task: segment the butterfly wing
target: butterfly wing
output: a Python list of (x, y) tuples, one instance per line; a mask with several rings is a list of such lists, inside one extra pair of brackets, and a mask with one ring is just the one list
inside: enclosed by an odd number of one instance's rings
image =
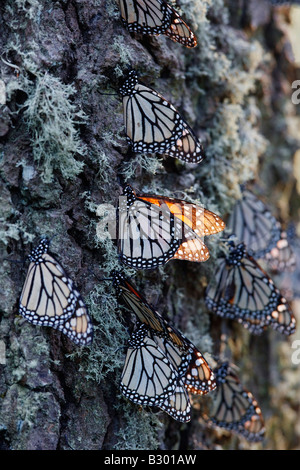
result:
[(207, 235), (215, 234), (225, 229), (225, 224), (219, 216), (210, 211), (195, 204), (189, 203), (178, 199), (151, 195), (139, 195), (139, 198), (159, 207), (167, 206), (171, 213), (194, 232), (197, 238), (186, 241), (181, 244), (173, 258), (173, 259), (190, 260), (188, 261), (201, 262), (206, 261), (209, 257), (209, 250), (201, 239), (199, 239)]
[[(121, 273), (114, 271), (113, 272), (114, 285), (117, 290), (117, 295), (123, 302), (136, 316), (139, 322), (145, 325), (155, 333), (166, 339), (177, 347), (185, 352), (185, 353), (189, 351), (189, 345), (185, 337), (175, 328), (170, 325), (146, 300)], [(163, 343), (157, 344), (167, 355), (166, 347)], [(160, 341), (157, 337), (156, 341)]]
[(138, 269), (152, 269), (164, 264), (172, 258), (183, 259), (191, 261), (205, 261), (209, 256), (208, 249), (191, 228), (178, 217), (171, 213), (167, 205), (157, 205), (142, 199), (137, 196), (132, 188), (128, 184), (123, 191), (125, 200), (120, 202), (118, 210), (119, 227), (118, 240), (118, 249), (120, 256), (122, 262)]
[(184, 383), (187, 389), (191, 393), (201, 395), (205, 395), (212, 391), (216, 388), (216, 383), (215, 379), (214, 374), (209, 365), (203, 356), (197, 348), (191, 343), (191, 360), (185, 374)]
[(119, 205), (118, 217), (119, 221), (118, 246), (118, 251), (122, 262), (132, 267), (139, 269), (153, 269), (164, 264), (174, 256), (182, 241), (181, 226), (174, 218), (163, 212), (158, 208), (142, 201), (135, 200), (129, 208), (125, 207), (123, 211)]
[(252, 333), (260, 335), (268, 324), (280, 332), (289, 335), (294, 333), (296, 323), (295, 318), (286, 301), (267, 274), (263, 271), (254, 259), (247, 253), (244, 245), (240, 243), (237, 247), (233, 247), (227, 257), (219, 262), (215, 282), (211, 282), (208, 287), (206, 293), (206, 302), (208, 307), (215, 313), (223, 317), (237, 320)]
[(242, 198), (237, 202), (233, 211), (227, 223), (227, 228), (234, 234), (235, 234), (238, 240), (246, 245), (248, 251), (250, 251), (256, 259), (263, 257), (267, 253), (274, 247), (280, 238), (281, 228), (279, 223), (271, 213), (264, 203), (251, 192), (245, 189), (242, 193)]
[(133, 152), (154, 153), (166, 154), (190, 163), (199, 163), (204, 157), (202, 145), (186, 122), (183, 120), (177, 110), (164, 97), (154, 90), (139, 81), (135, 71), (131, 71), (128, 77), (120, 88), (119, 91), (123, 98), (123, 102), (124, 118), (126, 133)]
[(186, 261), (199, 262), (204, 262), (208, 260), (210, 256), (209, 250), (202, 240), (197, 238), (195, 239), (189, 240), (182, 243), (179, 247), (172, 259), (177, 259)]
[(174, 41), (182, 44), (187, 47), (194, 47), (198, 44), (194, 34), (183, 20), (173, 8), (163, 0), (120, 0), (120, 6), (122, 22), (130, 32), (135, 32), (150, 35), (155, 35), (164, 34)]
[(225, 229), (225, 223), (218, 215), (198, 205), (174, 198), (145, 194), (147, 195), (139, 195), (139, 198), (150, 203), (161, 207), (165, 205), (167, 206), (171, 213), (194, 231), (198, 237), (206, 236), (218, 233)]
[(200, 352), (188, 339), (181, 335), (181, 339), (185, 342), (185, 348), (180, 347), (167, 338), (157, 334), (152, 333), (153, 338), (159, 347), (165, 354), (169, 361), (173, 364), (188, 392), (200, 395), (205, 395), (216, 388), (216, 384), (214, 374), (204, 357)]
[(118, 298), (122, 300), (125, 305), (133, 312), (141, 323), (143, 323), (153, 330), (154, 330), (160, 333), (164, 332), (166, 327), (161, 317), (155, 313), (151, 306), (147, 302), (141, 295), (125, 277), (119, 272), (113, 271), (113, 284), (116, 289)]
[(278, 272), (286, 271), (293, 272), (296, 268), (296, 258), (287, 238), (287, 233), (282, 230), (280, 239), (277, 241), (276, 246), (271, 249), (271, 251), (266, 254), (264, 258), (267, 262), (268, 267), (271, 271)]
[(160, 405), (160, 408), (167, 413), (176, 420), (180, 422), (189, 422), (191, 419), (191, 406), (188, 394), (182, 382), (179, 380), (178, 384), (175, 389), (171, 396), (167, 397), (164, 403)]
[(206, 360), (199, 350), (182, 334), (177, 330), (169, 325), (168, 327), (169, 335), (156, 334), (152, 331), (152, 336), (158, 346), (164, 353), (168, 360), (172, 363), (187, 391), (194, 394), (205, 395), (216, 388), (216, 384), (214, 374)]
[(183, 127), (183, 131), (181, 136), (178, 140), (177, 138), (174, 146), (174, 144), (170, 147), (163, 153), (165, 153), (174, 158), (177, 158), (188, 163), (199, 163), (205, 158), (204, 151), (202, 145), (199, 140), (194, 133), (190, 126), (183, 120), (180, 121)]
[(137, 331), (131, 335), (121, 379), (121, 391), (126, 397), (135, 403), (143, 405), (154, 406), (159, 406), (163, 405), (168, 397), (172, 396), (176, 388), (177, 382), (177, 375), (175, 369), (151, 337), (145, 325), (141, 325)]
[(20, 314), (25, 317), (28, 321), (34, 324), (54, 327), (68, 318), (72, 315), (79, 299), (81, 299), (80, 294), (75, 290), (73, 281), (68, 277), (63, 268), (48, 252), (49, 242), (47, 239), (43, 239), (35, 250), (33, 250), (30, 256), (30, 263), (25, 281), (20, 298), (19, 309)]
[(201, 239), (205, 235), (209, 235), (217, 233), (221, 231), (225, 228), (225, 224), (219, 216), (208, 210), (194, 204), (187, 203), (177, 199), (160, 196), (146, 195), (139, 195), (137, 199), (149, 203), (151, 207), (156, 206), (162, 209), (166, 215), (169, 210), (170, 215), (182, 223), (181, 227), (184, 237), (189, 239), (182, 242), (178, 247), (175, 254), (173, 255), (173, 259), (186, 260), (196, 262), (201, 262), (206, 261), (209, 257), (209, 250)]
[(214, 370), (217, 383), (217, 389), (211, 397), (213, 398), (211, 408), (208, 414), (204, 415), (206, 421), (215, 425), (244, 436), (248, 440), (254, 442), (261, 441), (264, 437), (265, 429), (262, 414), (257, 402), (254, 398), (252, 394), (243, 387), (239, 379), (227, 362)]
[(88, 313), (87, 308), (83, 302), (83, 301), (79, 299), (73, 315), (62, 323), (57, 325), (56, 328), (57, 329), (67, 336), (74, 342), (78, 345), (85, 346), (91, 343), (93, 339), (93, 328), (90, 317)]

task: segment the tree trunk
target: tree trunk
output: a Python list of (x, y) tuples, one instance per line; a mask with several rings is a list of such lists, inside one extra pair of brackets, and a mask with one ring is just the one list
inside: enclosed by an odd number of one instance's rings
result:
[[(179, 449), (250, 448), (287, 449), (299, 447), (299, 371), (291, 362), (291, 340), (271, 332), (255, 338), (237, 324), (222, 321), (207, 311), (203, 296), (208, 280), (213, 276), (219, 237), (208, 239), (211, 257), (206, 263), (192, 263), (175, 260), (155, 271), (135, 271), (120, 265), (114, 242), (97, 237), (103, 204), (116, 205), (121, 191), (118, 174), (138, 190), (199, 202), (225, 219), (240, 196), (240, 184), (255, 178), (260, 191), (278, 216), (286, 223), (299, 216), (300, 184), (299, 169), (293, 173), (293, 160), (299, 148), (299, 108), (292, 103), (292, 83), (300, 78), (299, 65), (293, 61), (289, 33), (295, 7), (274, 7), (266, 0), (224, 0), (180, 1), (181, 13), (198, 38), (198, 47), (187, 49), (164, 36), (150, 37), (130, 34), (121, 24), (118, 2), (98, 0), (2, 0), (0, 7), (0, 104), (2, 113), (0, 120), (0, 222), (1, 267), (0, 275), (0, 449), (87, 449)], [(219, 339), (227, 335), (226, 352), (240, 368), (240, 378), (258, 399), (266, 421), (267, 439), (261, 444), (252, 444), (225, 431), (209, 429), (201, 418), (201, 398), (195, 398), (192, 421), (184, 426), (160, 411), (138, 407), (121, 396), (119, 385), (131, 323), (118, 303), (110, 281), (98, 281), (109, 276), (112, 269), (123, 270), (148, 300), (206, 354), (218, 355), (225, 344)], [(121, 100), (116, 93), (117, 80), (129, 66), (135, 68), (143, 81), (161, 93), (178, 109), (203, 142), (207, 158), (197, 166), (186, 165), (174, 159), (153, 155), (136, 155), (128, 159)], [(26, 274), (26, 257), (42, 236), (54, 237), (50, 248), (74, 281), (88, 306), (95, 329), (92, 347), (79, 348), (55, 329), (31, 325), (18, 314), (18, 301)]]

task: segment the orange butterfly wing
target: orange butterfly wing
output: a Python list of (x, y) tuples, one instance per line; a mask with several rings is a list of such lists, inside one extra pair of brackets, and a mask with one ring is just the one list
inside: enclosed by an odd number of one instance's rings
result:
[(212, 212), (195, 204), (182, 201), (178, 199), (159, 196), (143, 195), (138, 197), (138, 198), (149, 202), (158, 206), (167, 205), (171, 213), (178, 218), (193, 230), (198, 237), (215, 234), (225, 229), (225, 223), (219, 216)]
[(196, 239), (188, 240), (182, 243), (173, 257), (173, 259), (177, 259), (198, 262), (205, 262), (209, 257), (209, 251), (205, 244), (200, 238), (206, 235), (215, 234), (225, 229), (225, 223), (219, 216), (212, 212), (195, 204), (182, 201), (178, 199), (159, 196), (144, 195), (142, 196), (137, 196), (141, 199), (157, 206), (167, 205), (168, 208), (172, 214), (194, 231)]

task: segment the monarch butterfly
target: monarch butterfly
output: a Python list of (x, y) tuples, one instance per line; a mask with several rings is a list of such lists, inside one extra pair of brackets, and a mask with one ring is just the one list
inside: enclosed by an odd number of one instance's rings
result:
[(48, 253), (50, 242), (47, 238), (43, 238), (35, 249), (34, 248), (29, 256), (30, 263), (25, 281), (20, 298), (19, 307), (19, 313), (27, 320), (35, 325), (48, 326), (52, 327), (61, 331), (77, 344), (86, 345), (92, 341), (93, 334), (93, 330), (89, 315), (85, 304), (79, 293), (76, 289), (73, 282), (67, 275), (64, 269), (53, 256)]
[(135, 32), (150, 35), (155, 35), (164, 34), (174, 41), (180, 43), (189, 48), (195, 47), (197, 43), (196, 37), (179, 15), (168, 3), (163, 0), (120, 0), (120, 6), (122, 21), (125, 26), (131, 32)]
[(154, 153), (166, 154), (189, 163), (199, 163), (204, 159), (204, 155), (201, 142), (197, 138), (192, 130), (189, 126), (181, 117), (177, 110), (161, 95), (151, 88), (139, 81), (137, 74), (133, 69), (118, 90), (123, 100), (123, 106), (125, 127), (128, 141), (131, 146), (133, 152)]
[(172, 326), (157, 312), (150, 306), (147, 302), (125, 278), (121, 273), (113, 272), (114, 283), (118, 296), (121, 300), (136, 316), (139, 322), (147, 326), (151, 331), (152, 338), (156, 342), (157, 346), (164, 354), (175, 369), (189, 392), (204, 395), (214, 389), (216, 385), (212, 371), (206, 360), (200, 352), (185, 336)]
[(296, 267), (296, 259), (293, 251), (289, 243), (286, 231), (282, 231), (280, 239), (277, 241), (276, 246), (272, 248), (270, 252), (265, 255), (265, 260), (267, 261), (268, 267), (271, 271), (277, 272), (288, 271), (294, 271)]
[(174, 367), (152, 338), (150, 330), (144, 325), (140, 325), (137, 331), (132, 334), (128, 343), (128, 347), (124, 366), (121, 377), (121, 383), (120, 388), (122, 393), (129, 399), (135, 403), (143, 405), (156, 406), (165, 411), (178, 421), (186, 422), (190, 420), (190, 404), (188, 396)]
[(209, 423), (226, 429), (243, 436), (250, 441), (255, 442), (261, 441), (264, 437), (265, 432), (264, 421), (261, 410), (252, 394), (243, 387), (233, 368), (228, 362), (224, 362), (214, 370), (218, 387), (212, 396), (212, 406), (208, 413), (203, 415), (204, 419)]
[(164, 264), (172, 258), (176, 259), (200, 262), (206, 261), (209, 257), (209, 252), (206, 246), (200, 238), (202, 236), (216, 233), (224, 229), (225, 225), (219, 216), (194, 204), (189, 204), (181, 200), (159, 196), (143, 195), (137, 196), (133, 189), (128, 185), (123, 188), (124, 200), (119, 204), (118, 213), (119, 220), (118, 249), (122, 262), (138, 269), (152, 269)]
[(275, 286), (272, 280), (261, 268), (251, 255), (248, 254), (243, 243), (236, 246), (230, 240), (228, 255), (223, 259), (219, 260), (215, 279), (215, 283), (211, 282), (208, 287), (206, 293), (206, 301), (208, 308), (217, 314), (223, 317), (237, 320), (252, 333), (260, 335), (269, 324), (274, 329), (284, 334), (289, 335), (295, 332), (296, 320), (288, 305), (286, 300)]
[(245, 188), (242, 192), (242, 198), (236, 204), (233, 211), (230, 216), (227, 225), (228, 230), (235, 234), (238, 240), (246, 245), (248, 251), (257, 259), (264, 257), (276, 244), (280, 240), (281, 228), (280, 224), (261, 200), (254, 195), (251, 191)]

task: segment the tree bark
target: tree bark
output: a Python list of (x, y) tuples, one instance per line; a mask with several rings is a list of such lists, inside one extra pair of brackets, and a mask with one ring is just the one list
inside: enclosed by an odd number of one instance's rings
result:
[[(197, 0), (180, 2), (180, 11), (198, 38), (198, 47), (189, 50), (163, 36), (149, 37), (128, 33), (121, 23), (118, 4), (109, 0), (2, 0), (0, 7), (0, 107), (0, 223), (1, 264), (0, 269), (0, 340), (3, 354), (0, 366), (0, 448), (21, 450), (168, 449), (260, 448), (287, 449), (299, 447), (299, 399), (298, 395), (299, 373), (291, 363), (291, 340), (269, 332), (258, 338), (250, 335), (235, 323), (222, 322), (206, 310), (203, 294), (209, 278), (213, 276), (219, 238), (208, 241), (212, 259), (200, 264), (171, 260), (164, 268), (149, 272), (131, 270), (120, 265), (114, 243), (96, 238), (102, 204), (116, 206), (121, 190), (118, 173), (137, 190), (198, 201), (225, 219), (240, 196), (240, 184), (253, 178), (275, 213), (287, 223), (299, 216), (300, 185), (293, 173), (293, 158), (299, 148), (299, 108), (291, 103), (292, 83), (300, 78), (299, 66), (293, 62), (290, 40), (291, 6), (273, 7), (267, 0)], [(119, 383), (132, 321), (119, 306), (110, 282), (97, 279), (109, 276), (111, 269), (124, 269), (143, 294), (206, 354), (218, 355), (223, 345), (221, 335), (227, 334), (226, 351), (240, 368), (241, 379), (258, 399), (266, 420), (267, 438), (262, 444), (251, 444), (227, 432), (208, 428), (201, 418), (201, 398), (195, 398), (192, 422), (183, 426), (165, 414), (134, 405), (120, 394)], [(136, 155), (128, 160), (121, 101), (116, 93), (117, 80), (129, 65), (136, 69), (142, 79), (173, 103), (202, 140), (207, 158), (196, 167), (156, 155)], [(50, 247), (77, 285), (88, 306), (96, 330), (92, 347), (79, 348), (56, 330), (31, 325), (18, 315), (18, 301), (26, 274), (26, 256), (44, 235), (53, 238)]]

